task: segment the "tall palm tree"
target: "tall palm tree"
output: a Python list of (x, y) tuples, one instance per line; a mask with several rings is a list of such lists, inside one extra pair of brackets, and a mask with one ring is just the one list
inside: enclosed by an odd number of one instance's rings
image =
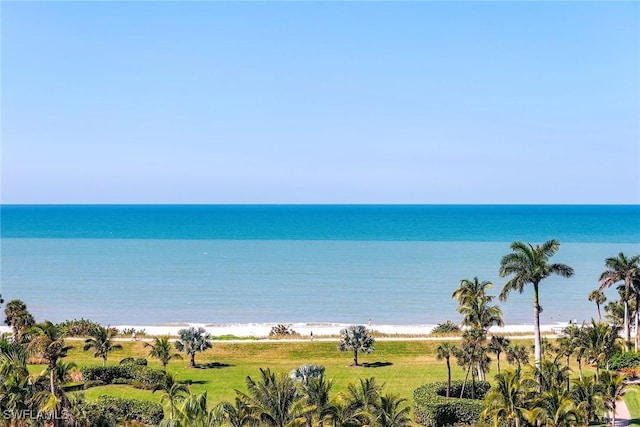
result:
[(600, 381), (600, 391), (605, 406), (609, 411), (611, 415), (611, 427), (615, 426), (617, 402), (623, 398), (626, 393), (628, 387), (626, 381), (625, 383), (626, 378), (624, 375), (611, 372), (604, 372)]
[(501, 277), (513, 276), (504, 286), (499, 296), (501, 301), (505, 301), (509, 293), (514, 290), (522, 293), (526, 284), (532, 284), (533, 288), (534, 324), (534, 333), (535, 347), (534, 356), (535, 364), (539, 366), (542, 356), (542, 352), (540, 328), (540, 314), (541, 308), (539, 302), (539, 286), (542, 280), (554, 274), (563, 277), (571, 277), (574, 273), (573, 269), (565, 264), (547, 262), (559, 250), (560, 244), (557, 240), (552, 239), (540, 245), (533, 246), (530, 244), (517, 241), (510, 245), (512, 252), (502, 258), (499, 273)]
[(105, 327), (101, 326), (96, 326), (90, 330), (90, 337), (85, 340), (83, 350), (87, 351), (91, 349), (95, 349), (94, 357), (101, 357), (103, 361), (103, 366), (106, 366), (108, 354), (112, 351), (123, 349), (121, 344), (114, 343), (114, 338), (117, 334), (117, 329), (109, 326)]
[(247, 394), (235, 390), (238, 396), (251, 410), (257, 422), (262, 425), (276, 427), (286, 427), (305, 422), (305, 418), (313, 409), (299, 390), (294, 380), (286, 374), (277, 375), (268, 369), (260, 369), (261, 377), (256, 381), (249, 376), (246, 378)]
[(163, 380), (153, 388), (152, 393), (162, 390), (163, 394), (161, 401), (163, 402), (167, 401), (169, 403), (170, 411), (170, 420), (174, 419), (177, 406), (177, 403), (190, 393), (186, 385), (178, 382), (174, 375), (170, 373), (165, 373)]
[(22, 333), (30, 328), (35, 324), (35, 320), (27, 308), (26, 304), (21, 300), (16, 299), (8, 302), (5, 307), (5, 323), (12, 328), (14, 339), (19, 342), (21, 342), (21, 337)]
[(188, 354), (190, 358), (190, 367), (195, 367), (195, 354), (206, 350), (212, 347), (210, 334), (206, 332), (204, 328), (200, 327), (199, 328), (191, 327), (187, 329), (182, 329), (178, 331), (180, 339), (175, 342), (175, 346), (177, 350)]
[(359, 366), (358, 359), (358, 352), (371, 353), (374, 351), (374, 343), (375, 341), (373, 337), (363, 325), (354, 325), (340, 331), (341, 338), (338, 347), (339, 351), (353, 351), (353, 366)]
[(68, 351), (73, 347), (65, 345), (64, 337), (62, 328), (61, 328), (49, 321), (45, 321), (31, 327), (29, 333), (32, 337), (30, 342), (28, 348), (37, 352), (47, 361), (47, 365), (50, 377), (50, 390), (52, 395), (59, 396), (62, 394), (61, 389), (57, 387), (56, 376), (56, 367), (58, 360), (67, 356)]
[(145, 343), (145, 347), (149, 347), (149, 356), (156, 358), (161, 362), (164, 372), (166, 372), (166, 368), (170, 360), (175, 359), (182, 359), (182, 356), (180, 354), (171, 352), (171, 345), (169, 340), (169, 336), (165, 336), (155, 337), (154, 338), (152, 343)]
[(380, 396), (380, 400), (379, 407), (375, 415), (375, 419), (377, 427), (407, 427), (412, 425), (411, 420), (409, 416), (410, 410), (409, 406), (405, 405), (406, 400), (393, 395), (386, 394)]
[(497, 373), (500, 374), (500, 357), (502, 353), (506, 351), (506, 350), (510, 344), (510, 340), (503, 336), (499, 336), (493, 335), (490, 340), (488, 346), (488, 350), (496, 354), (497, 362)]
[(629, 303), (629, 298), (631, 294), (631, 288), (633, 281), (640, 273), (640, 254), (627, 258), (624, 253), (620, 252), (617, 257), (610, 257), (605, 260), (605, 265), (607, 270), (602, 273), (600, 277), (600, 290), (607, 288), (621, 281), (624, 283), (624, 325), (625, 339), (627, 346), (630, 341)]
[(450, 357), (455, 354), (457, 347), (449, 342), (444, 342), (437, 347), (436, 352), (436, 360), (446, 360), (447, 370), (448, 374), (447, 377), (447, 381), (446, 398), (450, 397), (451, 383), (451, 374)]
[(602, 319), (600, 306), (606, 302), (607, 298), (605, 294), (599, 289), (595, 289), (597, 290), (594, 290), (588, 294), (588, 300), (595, 303), (597, 307), (598, 319), (600, 320)]
[(521, 381), (520, 369), (516, 370), (506, 370), (502, 373), (495, 376), (495, 384), (486, 396), (484, 409), (481, 418), (489, 418), (493, 421), (494, 427), (497, 427), (504, 422), (509, 426), (520, 427), (522, 421), (526, 410), (526, 391), (524, 386)]
[(68, 352), (73, 347), (65, 345), (63, 329), (49, 321), (45, 321), (31, 327), (28, 332), (31, 338), (27, 348), (36, 352), (42, 357), (47, 360), (47, 368), (49, 375), (49, 383), (50, 388), (49, 392), (42, 392), (35, 396), (43, 411), (54, 414), (53, 420), (55, 427), (59, 425), (60, 412), (68, 402), (65, 397), (64, 392), (56, 377), (56, 367), (59, 359), (66, 357)]

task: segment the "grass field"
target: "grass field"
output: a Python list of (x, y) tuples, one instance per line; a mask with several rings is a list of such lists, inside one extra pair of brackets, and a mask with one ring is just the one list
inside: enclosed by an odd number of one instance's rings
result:
[[(359, 363), (370, 365), (356, 368), (350, 366), (352, 359), (351, 352), (337, 352), (337, 342), (318, 341), (282, 342), (275, 341), (265, 342), (248, 341), (244, 342), (215, 342), (212, 349), (196, 354), (196, 364), (209, 367), (188, 368), (188, 359), (171, 361), (167, 369), (176, 375), (178, 380), (191, 383), (190, 388), (193, 393), (207, 392), (210, 407), (224, 400), (233, 401), (236, 389), (246, 392), (245, 381), (246, 376), (258, 377), (260, 368), (270, 368), (275, 372), (287, 373), (303, 364), (325, 365), (327, 377), (333, 380), (332, 394), (346, 390), (349, 383), (355, 383), (361, 378), (375, 377), (377, 382), (384, 385), (384, 392), (399, 395), (412, 404), (413, 391), (422, 384), (435, 381), (445, 381), (447, 377), (446, 362), (435, 360), (435, 350), (443, 341), (378, 341), (375, 345), (375, 353), (359, 355)], [(162, 394), (123, 385), (109, 385), (91, 388), (85, 391), (86, 397), (91, 400), (103, 395), (141, 399), (159, 402)], [(109, 355), (108, 365), (115, 365), (125, 357), (146, 357), (151, 367), (161, 369), (160, 362), (148, 357), (148, 350), (142, 341), (122, 341), (123, 350), (114, 352)], [(102, 365), (102, 360), (92, 357), (92, 352), (82, 352), (82, 340), (71, 340), (67, 342), (75, 347), (63, 361), (74, 362), (78, 367)], [(633, 424), (640, 426), (640, 393), (635, 385), (630, 390), (625, 399), (634, 420)], [(453, 379), (463, 379), (464, 371), (455, 364), (455, 358), (451, 357)], [(497, 365), (493, 361), (487, 379), (492, 379)], [(511, 336), (512, 341), (517, 340), (526, 345), (532, 345), (531, 339), (520, 340)], [(33, 373), (42, 370), (43, 366), (30, 366)], [(502, 368), (509, 366), (502, 355)]]

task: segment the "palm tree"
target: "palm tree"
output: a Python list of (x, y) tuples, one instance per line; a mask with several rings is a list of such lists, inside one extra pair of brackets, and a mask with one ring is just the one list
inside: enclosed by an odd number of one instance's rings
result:
[(114, 343), (114, 338), (117, 334), (117, 328), (97, 326), (90, 330), (90, 337), (85, 340), (83, 350), (87, 351), (91, 349), (95, 349), (94, 357), (101, 357), (103, 361), (103, 366), (106, 366), (108, 354), (109, 352), (122, 349), (122, 345)]
[(564, 391), (557, 389), (553, 389), (542, 393), (535, 401), (533, 410), (529, 412), (531, 415), (529, 421), (537, 425), (542, 425), (548, 427), (568, 427), (573, 426), (577, 423), (578, 415), (574, 407), (573, 402), (569, 396)]
[(150, 347), (149, 356), (159, 359), (162, 365), (164, 373), (166, 372), (166, 368), (170, 360), (175, 359), (182, 359), (181, 355), (177, 353), (171, 353), (171, 345), (169, 341), (169, 336), (165, 336), (155, 337), (152, 343), (145, 343), (145, 347)]
[(368, 425), (375, 419), (375, 415), (379, 408), (380, 394), (382, 387), (376, 384), (375, 378), (371, 377), (372, 378), (360, 379), (358, 384), (350, 383), (347, 390), (346, 397), (351, 413), (355, 414), (355, 417), (361, 424)]
[(637, 278), (640, 273), (640, 255), (633, 256), (628, 259), (621, 251), (617, 257), (610, 257), (605, 260), (605, 265), (607, 270), (602, 273), (600, 277), (600, 290), (611, 286), (620, 281), (624, 282), (624, 323), (625, 339), (627, 346), (630, 341), (629, 303), (631, 288), (634, 278)]
[(503, 336), (499, 336), (493, 335), (490, 340), (488, 346), (488, 350), (496, 355), (497, 359), (497, 373), (500, 374), (500, 357), (502, 353), (506, 351), (506, 350), (510, 344), (510, 340)]
[(597, 307), (598, 319), (601, 320), (601, 313), (600, 306), (605, 303), (607, 299), (605, 294), (599, 289), (595, 289), (597, 290), (594, 290), (588, 294), (588, 300), (595, 303)]
[(341, 340), (338, 346), (339, 351), (353, 351), (353, 362), (352, 366), (359, 366), (358, 361), (358, 352), (371, 353), (374, 351), (374, 338), (364, 326), (360, 325), (356, 325), (340, 330)]
[(28, 345), (28, 349), (39, 353), (43, 358), (47, 360), (47, 367), (49, 375), (50, 388), (49, 392), (41, 392), (33, 398), (40, 404), (42, 412), (54, 413), (54, 425), (59, 425), (60, 411), (65, 407), (68, 402), (61, 387), (56, 379), (56, 368), (59, 359), (66, 357), (68, 352), (73, 347), (65, 345), (63, 329), (49, 321), (45, 321), (31, 327), (28, 332), (31, 337), (31, 339)]
[(198, 352), (204, 351), (212, 347), (210, 340), (211, 336), (206, 332), (204, 328), (200, 327), (196, 329), (194, 326), (187, 329), (182, 329), (178, 331), (180, 339), (175, 342), (175, 346), (177, 350), (187, 353), (190, 358), (190, 367), (195, 367), (195, 354)]
[(277, 375), (269, 370), (260, 368), (261, 377), (255, 382), (249, 375), (246, 379), (248, 393), (244, 394), (236, 390), (238, 396), (251, 410), (256, 421), (262, 425), (277, 427), (285, 427), (304, 422), (306, 417), (313, 409), (299, 390), (294, 380), (285, 374)]
[(611, 372), (604, 372), (600, 381), (600, 390), (604, 405), (609, 411), (611, 415), (611, 427), (615, 426), (617, 402), (622, 399), (626, 393), (627, 389), (626, 377), (624, 375)]
[(475, 276), (473, 280), (465, 279), (461, 279), (459, 288), (452, 293), (452, 299), (458, 299), (459, 305), (463, 305), (470, 301), (481, 299), (486, 300), (489, 302), (493, 299), (493, 296), (488, 296), (486, 293), (487, 289), (493, 288), (493, 283), (489, 281), (481, 281)]
[(256, 425), (257, 423), (252, 414), (250, 406), (240, 398), (236, 396), (234, 404), (225, 401), (219, 404), (214, 410), (218, 417), (231, 427), (243, 427)]
[(535, 349), (534, 356), (535, 364), (539, 365), (542, 357), (541, 348), (540, 320), (539, 287), (541, 281), (553, 274), (563, 277), (571, 277), (574, 273), (573, 269), (565, 264), (557, 263), (549, 264), (548, 260), (559, 250), (560, 244), (557, 240), (553, 239), (539, 245), (534, 246), (521, 242), (513, 242), (510, 247), (512, 252), (502, 258), (499, 273), (501, 277), (513, 276), (505, 285), (499, 296), (501, 301), (505, 301), (510, 291), (516, 290), (522, 293), (526, 284), (532, 284), (534, 297), (534, 331)]
[(66, 357), (68, 352), (73, 347), (65, 345), (62, 327), (61, 328), (49, 321), (45, 321), (31, 327), (29, 332), (32, 337), (28, 347), (31, 350), (37, 351), (43, 358), (47, 360), (47, 364), (50, 377), (50, 390), (52, 395), (59, 396), (63, 393), (56, 385), (56, 366), (59, 359)]
[(462, 324), (474, 328), (486, 330), (493, 325), (502, 326), (504, 325), (502, 318), (502, 310), (497, 306), (489, 305), (486, 297), (481, 299), (469, 300), (464, 304), (459, 306), (457, 310), (463, 315)]
[(507, 348), (505, 352), (508, 364), (516, 364), (518, 369), (521, 369), (522, 365), (526, 365), (529, 361), (529, 353), (527, 349), (524, 345), (516, 345), (511, 344)]
[(586, 358), (588, 363), (592, 364), (596, 369), (596, 380), (599, 380), (599, 371), (601, 365), (607, 366), (610, 359), (615, 352), (620, 349), (618, 334), (619, 334), (619, 328), (605, 323), (592, 320), (591, 325), (583, 328), (580, 338), (580, 350), (582, 350)]
[(5, 307), (5, 323), (12, 328), (14, 339), (19, 342), (21, 341), (21, 336), (24, 331), (30, 328), (35, 324), (35, 320), (28, 310), (26, 304), (21, 300), (16, 299), (8, 302)]
[(450, 397), (451, 383), (451, 374), (450, 357), (455, 354), (457, 347), (451, 343), (446, 342), (439, 345), (436, 350), (436, 359), (439, 360), (445, 359), (446, 361), (448, 375), (447, 377), (447, 381), (446, 398)]
[(593, 377), (586, 377), (572, 380), (573, 385), (570, 393), (576, 409), (581, 414), (581, 418), (584, 423), (585, 427), (589, 425), (590, 421), (595, 420), (603, 407), (603, 404), (598, 384), (596, 382)]
[(177, 402), (183, 399), (189, 392), (187, 386), (178, 382), (173, 374), (169, 373), (165, 373), (162, 381), (153, 388), (152, 393), (159, 391), (163, 391), (164, 393), (161, 400), (163, 402), (168, 401), (170, 409), (170, 419), (173, 420), (174, 418), (177, 405)]
[(495, 385), (491, 387), (489, 392), (485, 398), (485, 408), (482, 413), (481, 419), (487, 417), (492, 419), (495, 427), (498, 427), (502, 422), (506, 422), (508, 426), (520, 427), (526, 409), (525, 400), (525, 388), (521, 381), (520, 369), (516, 370), (506, 370), (502, 373), (495, 376)]
[(329, 414), (329, 393), (333, 385), (332, 381), (326, 379), (324, 374), (325, 368), (322, 366), (305, 364), (292, 371), (289, 376), (298, 383), (303, 394), (306, 398), (308, 403), (315, 408), (312, 413), (309, 413), (306, 418), (306, 426), (311, 427), (313, 416), (317, 419), (319, 426), (323, 426), (325, 417)]
[(380, 397), (379, 407), (375, 415), (376, 425), (380, 427), (407, 427), (412, 425), (411, 420), (409, 416), (410, 408), (404, 404), (407, 400), (393, 395), (385, 394)]

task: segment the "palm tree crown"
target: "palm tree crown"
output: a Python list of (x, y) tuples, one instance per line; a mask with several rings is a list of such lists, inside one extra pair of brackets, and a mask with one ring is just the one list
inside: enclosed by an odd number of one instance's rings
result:
[(341, 340), (338, 346), (338, 351), (353, 351), (353, 366), (359, 366), (358, 361), (358, 352), (372, 353), (374, 350), (374, 338), (363, 325), (354, 325), (340, 331)]
[(182, 359), (182, 356), (179, 354), (171, 352), (171, 345), (169, 340), (169, 336), (162, 336), (158, 337), (154, 337), (153, 343), (145, 343), (145, 347), (149, 347), (149, 356), (159, 359), (163, 367), (163, 371), (167, 372), (166, 371), (166, 367), (171, 359)]
[(103, 366), (106, 366), (108, 354), (109, 352), (122, 349), (122, 345), (114, 343), (114, 338), (117, 333), (117, 329), (106, 326), (108, 327), (97, 326), (90, 331), (90, 337), (85, 340), (83, 350), (87, 351), (91, 349), (95, 349), (94, 357), (101, 357), (103, 360)]
[(210, 339), (211, 338), (210, 334), (206, 332), (204, 328), (200, 327), (199, 328), (191, 327), (187, 329), (182, 329), (178, 331), (180, 339), (175, 342), (175, 346), (177, 350), (186, 353), (190, 356), (190, 367), (195, 367), (195, 354), (206, 350), (212, 347)]

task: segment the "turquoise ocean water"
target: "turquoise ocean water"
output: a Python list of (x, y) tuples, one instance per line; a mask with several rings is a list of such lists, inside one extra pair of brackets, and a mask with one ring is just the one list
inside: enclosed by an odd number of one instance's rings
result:
[[(103, 323), (149, 325), (183, 322), (214, 323), (315, 322), (364, 323), (370, 318), (377, 324), (433, 324), (448, 320), (459, 321), (455, 302), (450, 297), (461, 279), (477, 277), (494, 282), (496, 296), (505, 281), (497, 276), (500, 260), (514, 240), (538, 243), (554, 237), (562, 243), (554, 261), (570, 264), (577, 274), (571, 279), (550, 278), (541, 287), (542, 323), (571, 320), (587, 320), (596, 315), (595, 307), (585, 296), (595, 287), (607, 256), (640, 254), (640, 206), (480, 206), (448, 205), (404, 206), (288, 205), (194, 206), (155, 205), (143, 206), (1, 206), (1, 292), (6, 301), (17, 297), (25, 301), (36, 318), (56, 321), (84, 317)], [(531, 291), (500, 303), (507, 323), (530, 323), (532, 316)]]

